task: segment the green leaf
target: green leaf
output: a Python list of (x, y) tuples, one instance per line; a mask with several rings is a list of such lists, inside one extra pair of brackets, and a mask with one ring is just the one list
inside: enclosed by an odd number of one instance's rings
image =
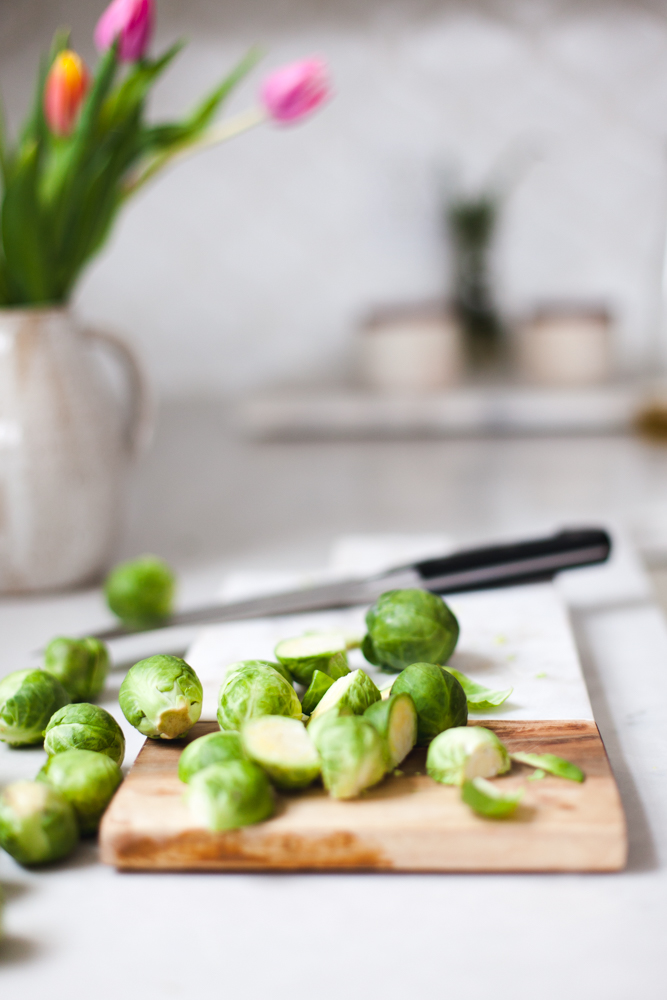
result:
[(478, 712), (490, 710), (498, 707), (503, 704), (512, 693), (513, 688), (498, 690), (492, 690), (475, 682), (459, 671), (451, 667), (442, 667), (456, 678), (463, 688), (466, 695), (469, 710)]
[(498, 819), (507, 818), (514, 813), (523, 795), (522, 789), (512, 793), (501, 793), (492, 783), (481, 777), (477, 777), (463, 783), (461, 791), (461, 798), (474, 811), (485, 818)]
[(155, 81), (164, 71), (183, 47), (184, 42), (180, 40), (155, 61), (145, 60), (134, 64), (124, 79), (114, 91), (110, 93), (105, 102), (101, 115), (102, 128), (106, 131), (117, 127), (142, 104)]
[(584, 772), (574, 764), (558, 756), (551, 754), (540, 754), (521, 752), (517, 752), (510, 755), (513, 760), (545, 771), (556, 776), (577, 782), (582, 782), (586, 779)]
[(49, 242), (40, 208), (38, 196), (39, 144), (34, 141), (25, 145), (4, 195), (2, 213), (2, 235), (7, 271), (18, 291), (19, 303), (43, 303), (52, 300), (51, 280), (53, 273)]

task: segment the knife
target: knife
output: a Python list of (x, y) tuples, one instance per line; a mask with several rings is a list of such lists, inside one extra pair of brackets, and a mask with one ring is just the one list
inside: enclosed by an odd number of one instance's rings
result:
[(447, 556), (429, 559), (398, 567), (364, 578), (354, 578), (232, 602), (227, 602), (176, 613), (158, 624), (135, 630), (128, 630), (120, 626), (96, 633), (93, 638), (112, 640), (139, 632), (182, 626), (219, 623), (371, 604), (384, 592), (392, 589), (419, 588), (438, 594), (450, 594), (546, 581), (562, 570), (602, 563), (609, 557), (612, 545), (609, 535), (603, 529), (575, 529), (562, 531), (546, 538), (459, 551)]

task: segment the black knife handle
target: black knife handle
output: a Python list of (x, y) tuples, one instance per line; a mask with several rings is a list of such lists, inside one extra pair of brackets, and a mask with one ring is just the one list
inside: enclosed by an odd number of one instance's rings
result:
[(414, 567), (428, 588), (438, 593), (450, 593), (548, 580), (560, 570), (606, 562), (613, 544), (608, 533), (601, 529), (577, 529), (563, 531), (549, 537), (530, 541), (468, 550), (445, 557), (418, 562)]

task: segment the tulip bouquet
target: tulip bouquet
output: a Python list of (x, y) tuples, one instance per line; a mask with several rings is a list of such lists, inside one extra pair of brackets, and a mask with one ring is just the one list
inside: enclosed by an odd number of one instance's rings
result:
[(254, 66), (259, 55), (253, 50), (182, 120), (154, 124), (146, 121), (145, 106), (149, 91), (183, 46), (179, 42), (154, 60), (147, 55), (154, 22), (154, 0), (113, 0), (98, 22), (94, 38), (100, 57), (92, 75), (76, 52), (69, 48), (69, 32), (57, 32), (49, 55), (41, 67), (32, 110), (16, 142), (12, 144), (0, 126), (0, 174), (3, 182), (0, 227), (0, 306), (65, 304), (84, 266), (104, 244), (119, 210), (144, 184), (177, 158), (230, 138), (266, 120), (287, 124), (301, 119), (327, 99), (329, 88), (326, 65), (314, 57), (278, 69), (263, 81), (260, 105), (215, 127), (212, 120), (233, 89)]

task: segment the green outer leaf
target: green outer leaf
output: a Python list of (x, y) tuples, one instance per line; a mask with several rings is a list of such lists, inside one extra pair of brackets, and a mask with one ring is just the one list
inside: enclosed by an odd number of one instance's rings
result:
[(97, 830), (101, 817), (123, 779), (122, 773), (118, 765), (106, 754), (80, 749), (73, 749), (50, 757), (37, 776), (37, 780), (47, 783), (57, 790), (68, 801), (75, 813), (82, 834), (91, 834)]
[(78, 703), (64, 706), (52, 716), (46, 728), (44, 743), (44, 748), (50, 756), (72, 749), (84, 749), (106, 754), (120, 766), (123, 762), (125, 751), (125, 738), (122, 730), (115, 718), (107, 711), (100, 706), (86, 703)]
[(302, 710), (304, 714), (311, 715), (328, 689), (334, 684), (333, 678), (319, 670), (315, 670), (313, 674), (311, 682), (304, 695), (302, 702)]
[(398, 672), (415, 662), (445, 663), (454, 651), (459, 635), (459, 627), (456, 617), (441, 597), (424, 590), (413, 588), (385, 592), (368, 611), (366, 618), (369, 640), (362, 643), (362, 651), (370, 660), (384, 669)]
[(119, 702), (126, 719), (143, 734), (152, 738), (176, 739), (186, 734), (200, 717), (203, 697), (202, 685), (194, 670), (181, 658), (169, 655), (156, 655), (136, 663), (128, 672), (119, 690)]
[(514, 688), (495, 691), (475, 682), (464, 674), (452, 667), (442, 667), (459, 681), (466, 695), (469, 711), (487, 711), (498, 707), (503, 704), (512, 693)]
[(508, 818), (514, 813), (523, 795), (523, 790), (519, 788), (518, 792), (502, 794), (486, 779), (478, 777), (464, 782), (461, 789), (461, 798), (474, 811), (485, 818), (496, 819)]
[(417, 663), (411, 665), (401, 672), (394, 682), (391, 691), (392, 695), (407, 692), (413, 699), (418, 714), (418, 731), (417, 744), (422, 746), (426, 745), (441, 732), (449, 728), (466, 725), (468, 716), (467, 703), (464, 691), (456, 678), (441, 669), (439, 665), (428, 663)]
[(79, 835), (75, 814), (66, 799), (56, 790), (39, 782), (19, 781), (5, 787), (0, 794), (0, 846), (17, 861), (24, 865), (49, 863), (68, 855), (76, 845)]
[(186, 800), (196, 819), (212, 831), (222, 831), (256, 823), (269, 818), (276, 808), (268, 778), (261, 768), (250, 760), (234, 760), (208, 766), (193, 776), (186, 791)]
[(58, 680), (46, 671), (38, 669), (27, 669), (7, 675), (0, 683), (0, 739), (14, 746), (37, 744), (42, 743), (46, 728), (53, 714), (59, 709), (70, 702), (69, 696)]
[(246, 720), (260, 715), (283, 715), (300, 720), (302, 713), (301, 704), (294, 689), (277, 670), (265, 661), (241, 661), (230, 668), (219, 691), (217, 718), (221, 729), (239, 731)]
[(379, 782), (386, 772), (385, 751), (382, 738), (372, 724), (359, 716), (339, 716), (334, 718), (332, 712), (331, 721), (318, 726), (314, 731), (313, 739), (321, 759), (324, 785), (333, 797), (343, 799), (355, 798), (365, 789)]
[(178, 768), (178, 778), (185, 783), (189, 783), (192, 777), (199, 771), (215, 763), (221, 763), (231, 760), (240, 760), (245, 758), (239, 734), (234, 732), (217, 731), (205, 735), (194, 740), (187, 745), (180, 756)]
[(93, 638), (78, 639), (66, 637), (56, 637), (47, 645), (44, 656), (44, 669), (55, 676), (67, 691), (73, 702), (86, 702), (100, 694), (104, 686), (109, 667), (109, 656), (105, 643)]
[(511, 753), (511, 758), (516, 761), (537, 768), (542, 769), (555, 776), (582, 783), (585, 779), (585, 773), (574, 764), (558, 756), (551, 754), (540, 754), (521, 752)]

